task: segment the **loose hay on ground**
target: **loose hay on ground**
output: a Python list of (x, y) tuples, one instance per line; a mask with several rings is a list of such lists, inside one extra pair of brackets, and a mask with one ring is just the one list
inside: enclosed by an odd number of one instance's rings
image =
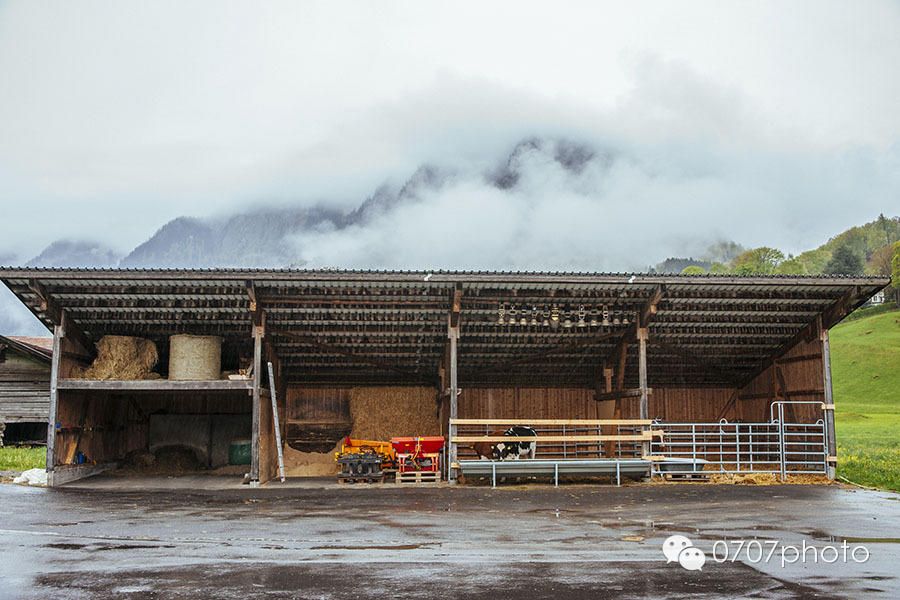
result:
[(151, 372), (158, 362), (158, 354), (155, 344), (149, 340), (135, 337), (106, 335), (102, 337), (96, 344), (97, 356), (91, 366), (85, 369), (77, 367), (73, 373), (73, 378), (99, 380), (137, 380), (158, 378), (159, 375)]
[(285, 463), (285, 472), (287, 477), (308, 477), (337, 475), (338, 465), (334, 459), (334, 454), (340, 449), (341, 443), (339, 442), (336, 447), (326, 453), (304, 452), (296, 450), (286, 445), (283, 450)]

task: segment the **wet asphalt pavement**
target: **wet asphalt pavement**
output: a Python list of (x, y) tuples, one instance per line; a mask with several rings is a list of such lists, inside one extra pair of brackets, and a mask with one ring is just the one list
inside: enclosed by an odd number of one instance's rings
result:
[[(472, 487), (340, 486), (320, 481), (281, 489), (277, 483), (259, 488), (151, 491), (128, 489), (127, 480), (101, 475), (93, 487), (46, 489), (0, 484), (0, 597), (19, 598), (472, 598), (531, 600), (581, 598), (900, 598), (900, 495), (834, 486), (603, 485)], [(676, 562), (667, 563), (661, 545), (672, 534), (686, 535), (707, 556), (702, 571), (689, 571)], [(758, 561), (754, 544), (746, 544), (736, 561), (714, 562), (713, 549), (722, 554), (724, 540), (755, 540), (764, 552)], [(781, 545), (801, 547), (804, 542), (816, 550), (807, 550), (806, 561), (782, 565)], [(867, 562), (843, 561), (841, 545), (846, 540), (849, 549), (864, 545), (869, 554)], [(795, 556), (786, 548), (786, 561)]]

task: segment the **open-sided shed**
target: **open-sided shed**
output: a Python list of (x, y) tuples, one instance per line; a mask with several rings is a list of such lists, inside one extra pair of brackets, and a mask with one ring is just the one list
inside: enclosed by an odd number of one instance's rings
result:
[[(47, 467), (55, 484), (89, 473), (94, 467), (66, 465), (60, 442), (64, 436), (85, 437), (79, 427), (92, 422), (90, 458), (99, 463), (112, 462), (147, 443), (146, 415), (163, 406), (168, 411), (215, 411), (247, 415), (251, 423), (253, 481), (266, 481), (276, 474), (271, 405), (263, 399), (268, 385), (264, 364), (274, 363), (276, 390), (294, 404), (281, 417), (288, 422), (297, 405), (308, 414), (351, 389), (399, 386), (429, 390), (444, 434), (455, 434), (453, 419), (657, 419), (667, 422), (764, 421), (773, 401), (810, 402), (789, 407), (823, 420), (831, 461), (835, 450), (827, 330), (889, 282), (886, 278), (844, 277), (760, 277), (566, 273), (428, 272), (261, 270), (120, 270), (0, 268), (2, 282), (54, 333)], [(165, 369), (168, 336), (179, 333), (223, 336), (223, 363), (236, 365), (241, 356), (254, 361), (253, 377), (246, 381), (96, 381), (70, 378), (74, 365), (91, 359), (97, 339), (110, 334), (146, 337), (156, 342)]]

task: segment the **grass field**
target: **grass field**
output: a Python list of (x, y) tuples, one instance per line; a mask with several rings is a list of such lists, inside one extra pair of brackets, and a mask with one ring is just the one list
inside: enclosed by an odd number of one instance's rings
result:
[(27, 448), (13, 447), (0, 447), (0, 470), (13, 470), (22, 471), (33, 468), (44, 468), (47, 453), (44, 447)]
[(836, 428), (838, 451), (838, 475), (857, 483), (900, 492), (900, 310), (844, 322), (830, 331), (832, 359), (833, 386), (836, 406)]

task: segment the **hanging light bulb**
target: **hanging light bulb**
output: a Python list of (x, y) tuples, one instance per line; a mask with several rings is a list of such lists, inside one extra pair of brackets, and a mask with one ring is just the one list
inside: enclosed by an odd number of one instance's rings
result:
[(516, 324), (517, 320), (517, 309), (513, 306), (511, 306), (508, 312), (508, 325), (512, 325)]
[(550, 324), (553, 329), (557, 329), (559, 325), (560, 319), (560, 312), (558, 306), (554, 304), (551, 311)]
[(584, 305), (580, 305), (577, 315), (578, 315), (578, 320), (577, 325), (579, 328), (583, 328), (587, 325), (585, 321), (586, 311)]
[(535, 326), (538, 324), (537, 315), (538, 317), (538, 310), (536, 306), (532, 308), (532, 311), (530, 325)]
[(608, 306), (604, 304), (602, 310), (602, 325), (604, 326), (608, 326), (610, 325), (609, 314)]
[(498, 324), (503, 325), (505, 324), (505, 313), (506, 315), (505, 305), (501, 304), (498, 309)]
[(549, 310), (546, 310), (542, 311), (542, 326), (547, 327), (550, 325), (550, 319), (551, 313)]

